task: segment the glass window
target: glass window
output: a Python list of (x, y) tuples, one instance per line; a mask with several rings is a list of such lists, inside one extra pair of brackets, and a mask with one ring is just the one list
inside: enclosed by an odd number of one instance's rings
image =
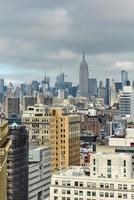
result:
[(131, 185), (131, 190), (134, 190), (134, 185)]
[(83, 191), (79, 191), (79, 195), (83, 195)]
[(122, 189), (122, 184), (118, 184), (118, 189)]
[(76, 180), (74, 185), (77, 186), (78, 186), (78, 182)]
[(55, 180), (55, 185), (58, 185), (58, 180)]
[(109, 193), (107, 191), (105, 194), (105, 197), (109, 197)]
[(123, 194), (123, 199), (127, 199), (127, 194)]
[(96, 183), (94, 182), (92, 182), (92, 188), (96, 188)]
[(96, 192), (92, 192), (92, 196), (96, 196)]
[(77, 195), (78, 195), (78, 190), (74, 190), (74, 194)]
[(58, 189), (54, 189), (54, 193), (58, 193)]
[(118, 193), (118, 198), (122, 198), (122, 193)]
[(87, 187), (91, 187), (91, 182), (87, 182)]
[(104, 184), (102, 183), (100, 183), (100, 188), (104, 188)]
[(107, 188), (109, 188), (109, 184), (106, 183), (105, 186), (105, 188), (109, 189)]
[(87, 191), (87, 196), (91, 196), (91, 192), (89, 191)]
[(124, 160), (124, 166), (126, 166), (126, 160)]
[(110, 197), (114, 197), (114, 193), (110, 193)]
[(67, 194), (70, 194), (70, 190), (67, 190)]
[(107, 165), (110, 166), (111, 166), (111, 160), (107, 160)]
[(114, 189), (114, 184), (110, 184), (110, 189)]
[(62, 194), (66, 194), (66, 190), (64, 189), (62, 189)]
[(83, 182), (81, 182), (78, 184), (82, 187), (83, 186)]
[(127, 185), (125, 183), (123, 186), (124, 187), (122, 188), (127, 190)]
[(71, 186), (71, 181), (67, 181), (67, 186)]
[(64, 179), (62, 182), (63, 187), (64, 186), (66, 186), (66, 181)]
[(104, 197), (104, 193), (102, 192), (100, 192), (100, 197)]
[(131, 199), (134, 199), (134, 194), (131, 194)]

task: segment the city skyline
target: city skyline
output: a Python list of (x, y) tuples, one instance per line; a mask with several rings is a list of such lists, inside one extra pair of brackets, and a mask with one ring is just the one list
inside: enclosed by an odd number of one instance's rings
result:
[(121, 70), (127, 70), (130, 75), (130, 80), (132, 80), (132, 73), (134, 62), (133, 32), (134, 2), (118, 0), (118, 5), (116, 0), (107, 2), (106, 0), (99, 1), (84, 0), (84, 2), (79, 0), (75, 1), (64, 1), (52, 2), (47, 0), (43, 2), (33, 0), (28, 2), (24, 0), (23, 2), (19, 3), (16, 1), (8, 2), (7, 0), (3, 2), (1, 0), (1, 6), (0, 11), (1, 15), (0, 26), (1, 26), (0, 41), (0, 73), (5, 79), (12, 80), (15, 82), (24, 82), (28, 80), (43, 79), (43, 74), (47, 73), (51, 78), (52, 81), (60, 69), (67, 74), (70, 80), (74, 80), (74, 84), (78, 82), (79, 72), (79, 65), (81, 61), (82, 53), (82, 49), (85, 48), (86, 58), (89, 68), (90, 78), (95, 77), (100, 80), (104, 77), (113, 78), (119, 78)]

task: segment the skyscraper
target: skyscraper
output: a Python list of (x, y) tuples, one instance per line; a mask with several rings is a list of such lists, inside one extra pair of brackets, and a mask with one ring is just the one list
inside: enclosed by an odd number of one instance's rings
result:
[(89, 84), (89, 97), (93, 96), (97, 96), (97, 79), (95, 78), (90, 78), (88, 82)]
[(116, 104), (116, 91), (115, 82), (113, 78), (112, 80), (110, 90), (110, 103), (111, 107), (115, 102)]
[(3, 120), (3, 121), (0, 122), (0, 200), (7, 200), (7, 152), (10, 146), (11, 142), (9, 138), (8, 131), (8, 122)]
[(110, 80), (108, 79), (106, 79), (105, 93), (105, 104), (108, 105), (110, 104), (110, 100), (109, 102), (110, 96)]
[(7, 164), (8, 172), (8, 200), (28, 200), (28, 135), (26, 130), (24, 126), (18, 125), (15, 123), (14, 123), (10, 126), (9, 127), (9, 133), (11, 140), (12, 143), (9, 149), (8, 154), (8, 166)]
[(88, 97), (88, 77), (89, 75), (88, 70), (88, 66), (85, 60), (85, 55), (83, 50), (83, 60), (80, 65), (79, 76), (79, 83), (80, 95), (86, 97)]
[(122, 70), (121, 73), (121, 78), (122, 84), (122, 88), (127, 85), (128, 77), (128, 72), (124, 70)]

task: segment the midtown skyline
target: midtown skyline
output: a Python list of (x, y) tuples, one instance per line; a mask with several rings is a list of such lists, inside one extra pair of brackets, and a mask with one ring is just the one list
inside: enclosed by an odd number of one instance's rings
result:
[(7, 81), (22, 82), (35, 79), (42, 80), (45, 72), (54, 80), (55, 76), (60, 73), (60, 69), (67, 74), (69, 81), (73, 80), (75, 84), (78, 82), (79, 72), (79, 66), (82, 59), (82, 49), (85, 48), (86, 58), (89, 69), (89, 77), (95, 77), (100, 80), (104, 77), (119, 79), (121, 70), (127, 70), (129, 74), (129, 79), (132, 80), (132, 75), (134, 63), (133, 27), (134, 9), (134, 3), (130, 0), (126, 1), (118, 0), (118, 5), (116, 0), (110, 1), (102, 0), (98, 2), (97, 0), (92, 1), (90, 0), (65, 1), (61, 0), (54, 2), (46, 0), (47, 1), (41, 1), (29, 0), (29, 3), (25, 0), (21, 3), (14, 0), (10, 2), (6, 0), (7, 1), (0, 1), (1, 5), (0, 9), (1, 17), (0, 24), (1, 28), (0, 37), (0, 75), (4, 77)]

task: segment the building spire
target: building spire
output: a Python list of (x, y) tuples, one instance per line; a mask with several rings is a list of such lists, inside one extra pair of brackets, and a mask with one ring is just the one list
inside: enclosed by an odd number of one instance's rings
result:
[(84, 47), (83, 50), (83, 61), (85, 61), (85, 56)]

